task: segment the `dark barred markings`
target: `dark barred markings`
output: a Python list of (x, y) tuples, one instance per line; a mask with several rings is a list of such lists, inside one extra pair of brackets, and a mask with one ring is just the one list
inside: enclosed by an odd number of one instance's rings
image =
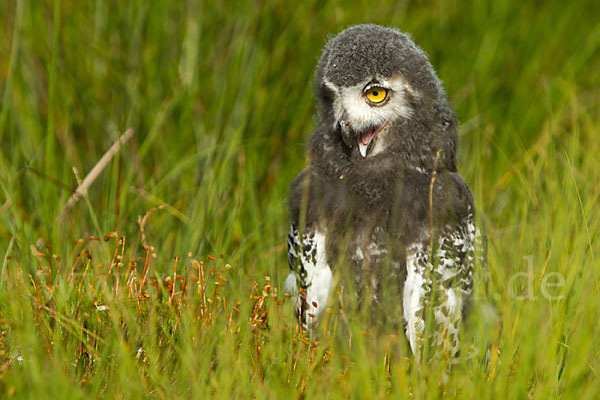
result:
[(303, 329), (314, 328), (319, 314), (324, 310), (331, 285), (331, 271), (326, 261), (325, 246), (325, 235), (319, 231), (313, 230), (300, 235), (296, 224), (291, 224), (288, 236), (288, 259), (291, 271), (286, 281), (286, 290), (297, 293), (296, 310), (296, 316), (300, 319)]
[[(430, 260), (431, 252), (428, 243), (419, 242), (412, 245), (407, 249), (407, 276), (404, 294), (404, 314), (407, 336), (414, 354), (420, 355), (425, 329), (425, 307), (431, 305), (437, 328), (434, 331), (433, 340), (438, 349), (438, 356), (449, 356), (451, 363), (456, 363), (459, 350), (459, 330), (464, 309), (472, 291), (474, 258), (476, 245), (476, 231), (472, 214), (470, 214), (457, 225), (446, 227), (436, 242), (435, 260)], [(432, 303), (432, 291), (435, 284), (436, 292)]]

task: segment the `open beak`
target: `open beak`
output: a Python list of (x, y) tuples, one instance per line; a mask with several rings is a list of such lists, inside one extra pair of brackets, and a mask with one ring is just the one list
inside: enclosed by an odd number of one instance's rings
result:
[(342, 140), (347, 147), (352, 148), (352, 144), (355, 140), (357, 143), (360, 155), (365, 158), (377, 135), (382, 131), (386, 124), (387, 120), (382, 123), (356, 132), (348, 121), (346, 112), (344, 112), (338, 123), (340, 133)]

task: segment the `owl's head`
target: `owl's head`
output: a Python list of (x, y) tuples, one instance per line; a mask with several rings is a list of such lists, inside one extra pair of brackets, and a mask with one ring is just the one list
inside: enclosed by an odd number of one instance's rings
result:
[(425, 53), (411, 41), (408, 36), (394, 29), (373, 25), (357, 25), (344, 30), (327, 43), (319, 62), (316, 74), (316, 94), (320, 101), (320, 112), (321, 122), (334, 137), (343, 144), (344, 151), (358, 162), (371, 159), (377, 155), (399, 157), (408, 165), (429, 170), (441, 168), (455, 170), (456, 119), (449, 105), (444, 91)]

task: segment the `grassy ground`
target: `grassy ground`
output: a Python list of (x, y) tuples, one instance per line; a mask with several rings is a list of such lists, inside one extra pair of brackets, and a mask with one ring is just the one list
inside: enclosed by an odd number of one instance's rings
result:
[[(600, 170), (600, 3), (595, 1), (526, 3), (515, 1), (481, 2), (357, 2), (351, 7), (340, 2), (307, 1), (297, 5), (283, 1), (171, 2), (43, 1), (31, 2), (8, 0), (0, 4), (0, 314), (0, 397), (42, 398), (137, 397), (170, 398), (279, 398), (285, 397), (366, 398), (516, 398), (598, 398), (600, 394), (600, 255), (599, 236)], [(279, 289), (286, 274), (287, 184), (303, 168), (305, 147), (314, 119), (310, 82), (320, 49), (329, 35), (360, 21), (401, 27), (426, 50), (444, 82), (462, 124), (459, 169), (472, 189), (489, 237), (489, 279), (487, 295), (480, 280), (473, 315), (463, 336), (471, 344), (446, 387), (438, 387), (443, 365), (414, 365), (402, 335), (379, 335), (340, 302), (332, 301), (317, 341), (309, 341), (297, 332), (289, 301)], [(78, 183), (128, 127), (136, 131), (71, 210), (62, 212)], [(490, 343), (492, 356), (486, 365), (483, 354)], [(485, 319), (492, 306), (498, 318)]]

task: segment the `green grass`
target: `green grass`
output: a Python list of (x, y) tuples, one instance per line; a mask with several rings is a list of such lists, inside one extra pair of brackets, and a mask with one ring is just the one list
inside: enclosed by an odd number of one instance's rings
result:
[[(307, 1), (297, 5), (279, 0), (248, 2), (45, 1), (31, 2), (9, 0), (0, 4), (0, 366), (0, 397), (30, 398), (148, 397), (157, 398), (385, 398), (598, 398), (600, 394), (600, 222), (600, 26), (598, 1), (524, 3), (516, 1), (480, 2), (331, 2)], [(481, 279), (463, 342), (472, 344), (441, 393), (442, 363), (415, 366), (402, 333), (380, 335), (345, 305), (333, 300), (316, 343), (298, 334), (290, 303), (279, 289), (286, 274), (287, 186), (305, 164), (304, 151), (315, 118), (310, 81), (325, 38), (351, 24), (377, 22), (407, 31), (427, 51), (445, 86), (460, 120), (459, 169), (474, 192), (480, 221), (488, 231), (488, 291)], [(73, 167), (82, 179), (128, 127), (136, 132), (67, 215), (60, 212), (78, 184)], [(485, 321), (486, 308), (494, 307), (498, 318)], [(488, 366), (482, 360), (489, 343), (492, 351)], [(138, 218), (147, 214), (142, 236)]]

